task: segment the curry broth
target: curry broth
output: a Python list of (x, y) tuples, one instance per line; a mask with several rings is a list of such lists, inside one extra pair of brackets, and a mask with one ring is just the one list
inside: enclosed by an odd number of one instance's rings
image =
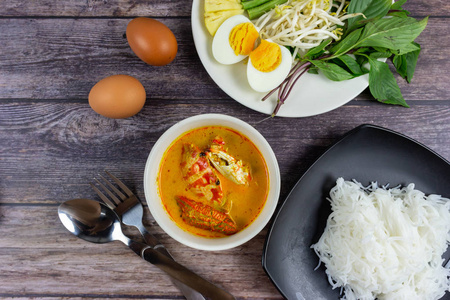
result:
[(229, 214), (236, 223), (238, 231), (248, 226), (260, 213), (266, 201), (268, 193), (269, 181), (267, 167), (263, 157), (257, 148), (248, 138), (233, 130), (225, 127), (212, 126), (198, 128), (188, 132), (175, 141), (164, 154), (160, 167), (158, 179), (159, 192), (164, 206), (166, 210), (174, 221), (183, 229), (200, 236), (213, 237), (225, 237), (223, 233), (209, 231), (186, 224), (182, 219), (180, 209), (175, 199), (176, 196), (184, 196), (196, 201), (200, 200), (198, 195), (189, 190), (183, 176), (181, 167), (182, 159), (182, 148), (185, 143), (192, 143), (196, 145), (201, 149), (206, 149), (216, 136), (221, 136), (224, 140), (226, 144), (227, 153), (242, 161), (250, 167), (252, 179), (247, 186), (239, 185), (227, 179), (218, 172), (216, 172), (222, 185), (223, 193), (223, 197), (228, 197), (228, 201), (232, 203)]

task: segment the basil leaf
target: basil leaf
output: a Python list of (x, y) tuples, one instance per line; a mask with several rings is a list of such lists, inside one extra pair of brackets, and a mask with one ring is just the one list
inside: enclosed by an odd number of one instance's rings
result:
[(370, 53), (370, 57), (374, 59), (384, 58), (388, 58), (392, 56), (393, 55), (391, 51), (389, 49), (383, 48), (378, 48), (376, 52)]
[(385, 63), (369, 57), (370, 68), (369, 73), (369, 88), (371, 93), (377, 101), (387, 104), (401, 105), (405, 107), (409, 107), (402, 95), (399, 87), (396, 81), (394, 76), (390, 70), (388, 65)]
[(409, 52), (405, 54), (401, 55), (395, 55), (393, 59), (393, 63), (396, 68), (397, 72), (405, 79), (406, 79), (408, 83), (410, 83), (413, 77), (415, 70), (419, 54), (420, 54), (420, 47), (419, 45), (419, 49), (415, 51)]
[(407, 53), (412, 52), (419, 50), (420, 50), (420, 45), (414, 42), (411, 43), (406, 45), (401, 48), (396, 50), (392, 50), (393, 53), (397, 55), (402, 55)]
[(375, 51), (371, 48), (367, 47), (362, 47), (357, 49), (351, 54), (355, 55), (359, 55), (368, 54)]
[(360, 66), (363, 71), (364, 65), (368, 63), (368, 57), (365, 55), (359, 55), (355, 57), (357, 62)]
[(391, 11), (386, 15), (389, 16), (393, 16), (403, 18), (409, 17), (407, 16), (411, 13), (408, 11), (404, 10), (401, 10), (397, 11)]
[(347, 52), (353, 48), (358, 40), (359, 40), (363, 27), (352, 32), (330, 50), (333, 54), (333, 57), (335, 57), (343, 54)]
[(363, 12), (363, 10), (369, 6), (372, 1), (373, 0), (361, 0), (357, 1), (350, 1), (350, 3), (347, 10), (349, 14)]
[(407, 65), (406, 56), (404, 55), (395, 55), (392, 60), (398, 74), (400, 75), (405, 79), (407, 75)]
[(320, 60), (311, 60), (310, 62), (315, 66), (329, 79), (335, 81), (341, 81), (351, 79), (356, 77), (341, 67), (331, 62), (328, 62)]
[(417, 21), (413, 18), (405, 18), (393, 17), (391, 18), (381, 19), (374, 22), (371, 22), (366, 25), (356, 46), (361, 47), (382, 47), (390, 49), (400, 49), (406, 45), (410, 44), (424, 29), (427, 24), (428, 16), (421, 21)]
[(357, 76), (363, 75), (364, 73), (361, 69), (360, 65), (358, 63), (354, 58), (349, 55), (342, 55), (335, 59), (341, 61), (345, 66), (353, 74)]
[(392, 0), (358, 0), (354, 1), (350, 1), (348, 9), (348, 13), (363, 13), (365, 17), (361, 16), (358, 16), (348, 19), (348, 30), (352, 30), (356, 28), (361, 25), (361, 21), (365, 19), (380, 19), (386, 15), (391, 7), (392, 3)]
[(318, 56), (322, 55), (324, 52), (325, 47), (329, 45), (331, 43), (332, 39), (330, 38), (323, 41), (317, 46), (313, 48), (312, 48), (306, 53), (304, 57), (307, 58), (315, 58)]
[(409, 11), (403, 9), (402, 6), (404, 4), (408, 1), (406, 0), (399, 0), (392, 4), (391, 8), (387, 15), (390, 16), (395, 16), (403, 18), (407, 17), (410, 13)]
[(399, 0), (397, 1), (391, 5), (391, 10), (397, 10), (401, 9), (402, 5), (406, 3), (408, 1), (406, 0)]
[(318, 69), (315, 67), (310, 67), (307, 72), (312, 74), (316, 74), (317, 76), (318, 72)]

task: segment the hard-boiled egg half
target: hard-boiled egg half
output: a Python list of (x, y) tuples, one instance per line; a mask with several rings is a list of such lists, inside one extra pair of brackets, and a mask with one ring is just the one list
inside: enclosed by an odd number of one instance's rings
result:
[(262, 40), (258, 41), (259, 35), (258, 30), (249, 19), (242, 15), (236, 15), (226, 20), (218, 29), (214, 37), (212, 45), (212, 52), (214, 57), (219, 63), (228, 65), (237, 63), (249, 56), (249, 61), (247, 67), (247, 76), (249, 84), (255, 91), (262, 92), (267, 92), (280, 85), (290, 72), (292, 64), (292, 55), (288, 49), (269, 40)]
[(218, 29), (213, 39), (212, 48), (213, 55), (218, 62), (222, 64), (234, 64), (246, 58), (254, 48), (259, 35), (258, 30), (250, 21), (249, 19), (242, 15), (236, 15), (225, 20)]

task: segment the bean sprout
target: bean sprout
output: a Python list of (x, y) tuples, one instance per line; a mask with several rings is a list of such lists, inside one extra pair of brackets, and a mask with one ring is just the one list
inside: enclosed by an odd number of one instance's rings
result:
[(346, 14), (346, 9), (349, 1), (341, 0), (288, 0), (285, 4), (280, 5), (263, 15), (254, 22), (256, 27), (260, 28), (260, 35), (262, 39), (270, 39), (279, 45), (288, 46), (293, 48), (293, 58), (298, 54), (301, 56), (310, 49), (316, 47), (325, 39), (331, 38), (337, 41), (340, 39), (343, 32), (344, 20), (361, 14)]

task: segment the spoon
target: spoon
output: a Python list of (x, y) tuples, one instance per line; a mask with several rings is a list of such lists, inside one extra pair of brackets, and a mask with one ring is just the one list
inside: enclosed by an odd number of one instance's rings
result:
[(123, 234), (120, 221), (115, 213), (108, 207), (102, 203), (88, 199), (74, 199), (62, 203), (58, 208), (58, 214), (60, 219), (63, 224), (71, 233), (80, 238), (93, 243), (106, 243), (114, 241), (121, 241), (145, 260), (158, 267), (169, 275), (201, 293), (206, 297), (213, 299), (236, 299), (232, 295), (209, 282), (193, 272), (149, 246), (145, 244), (132, 240)]

